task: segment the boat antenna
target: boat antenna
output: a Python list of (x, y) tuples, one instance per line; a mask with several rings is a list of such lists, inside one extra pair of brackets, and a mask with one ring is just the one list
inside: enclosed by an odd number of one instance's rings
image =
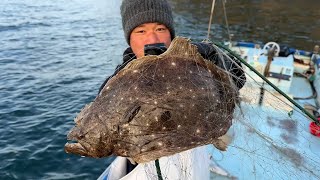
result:
[(212, 1), (211, 13), (209, 22), (208, 26), (207, 39), (206, 41), (209, 41), (210, 37), (211, 26), (212, 22), (213, 15), (215, 4), (215, 0)]

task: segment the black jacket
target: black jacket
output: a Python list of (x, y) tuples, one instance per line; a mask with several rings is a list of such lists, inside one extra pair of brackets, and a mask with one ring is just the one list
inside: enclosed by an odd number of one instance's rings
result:
[[(211, 61), (219, 67), (220, 67), (232, 73), (233, 77), (232, 77), (234, 82), (236, 86), (240, 89), (242, 88), (246, 81), (246, 78), (240, 62), (236, 59), (232, 57), (228, 58), (220, 58), (221, 54), (219, 55), (216, 50), (212, 45), (213, 44), (203, 43), (191, 43), (197, 46), (198, 48), (199, 53), (201, 54), (203, 58)], [(109, 76), (100, 87), (99, 92), (100, 92), (108, 81), (108, 80), (114, 76), (130, 62), (136, 58), (131, 48), (129, 47), (124, 51), (123, 56), (123, 62), (122, 64), (117, 66), (113, 75)], [(231, 58), (232, 60), (229, 59)]]

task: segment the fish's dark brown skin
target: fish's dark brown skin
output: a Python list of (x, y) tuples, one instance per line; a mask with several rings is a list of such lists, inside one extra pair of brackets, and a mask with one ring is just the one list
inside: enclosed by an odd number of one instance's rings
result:
[(164, 156), (172, 155), (195, 147), (211, 143), (220, 149), (224, 149), (221, 145), (220, 137), (226, 134), (232, 123), (233, 113), (238, 95), (231, 79), (225, 71), (219, 68), (209, 61), (203, 59), (197, 51), (196, 46), (191, 45), (189, 40), (179, 37), (172, 42), (170, 47), (164, 54), (157, 56), (146, 56), (135, 60), (130, 63), (107, 83), (103, 89), (93, 102), (86, 106), (75, 119), (76, 125), (68, 135), (68, 139), (78, 143), (66, 143), (65, 152), (92, 157), (104, 157), (114, 155), (128, 157), (139, 163), (148, 162)]

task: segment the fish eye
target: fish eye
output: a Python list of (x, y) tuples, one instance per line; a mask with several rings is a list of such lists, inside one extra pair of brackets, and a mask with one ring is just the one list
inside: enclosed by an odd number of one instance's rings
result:
[(78, 136), (80, 137), (78, 138), (82, 139), (86, 136), (83, 134), (82, 134)]

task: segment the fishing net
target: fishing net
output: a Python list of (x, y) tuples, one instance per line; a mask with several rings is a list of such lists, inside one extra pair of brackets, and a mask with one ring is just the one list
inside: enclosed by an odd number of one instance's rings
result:
[[(309, 132), (309, 125), (312, 120), (282, 94), (251, 70), (245, 64), (239, 65), (239, 60), (235, 58), (228, 52), (212, 44), (218, 53), (214, 55), (218, 59), (222, 59), (222, 62), (231, 62), (234, 66), (223, 66), (230, 80), (221, 82), (217, 76), (211, 80), (221, 85), (242, 79), (229, 72), (240, 68), (244, 70), (246, 77), (245, 85), (239, 91), (239, 95), (231, 97), (221, 94), (218, 100), (234, 98), (234, 108), (232, 124), (227, 134), (230, 138), (227, 151), (221, 151), (210, 144), (204, 146), (199, 143), (197, 147), (169, 156), (164, 156), (159, 159), (160, 169), (154, 161), (140, 164), (127, 176), (136, 179), (258, 179), (320, 179), (320, 168), (319, 164), (320, 146), (319, 139)], [(299, 105), (312, 107), (316, 105), (314, 99), (302, 98), (307, 97), (312, 97), (313, 93), (311, 85), (305, 77), (293, 76), (294, 72), (287, 72), (291, 75), (292, 87), (300, 86), (302, 88), (290, 89), (280, 86), (288, 84), (288, 80), (274, 78), (272, 82), (286, 93), (291, 98), (300, 97), (304, 100), (299, 100)], [(181, 92), (188, 92), (190, 96), (188, 105), (192, 105), (195, 91), (201, 91), (203, 87), (190, 79), (196, 74), (203, 70), (193, 71), (190, 75), (190, 68), (186, 67), (184, 75), (176, 77), (178, 82), (182, 78), (187, 81), (191, 81), (195, 85), (191, 92), (183, 87)], [(197, 127), (213, 123), (196, 117), (193, 124), (187, 126), (190, 131), (185, 131), (186, 136), (196, 137)], [(243, 59), (255, 67), (260, 74), (264, 74), (265, 66), (254, 62), (248, 62), (249, 57), (242, 56)], [(167, 76), (162, 77), (162, 69), (154, 68), (154, 75), (159, 75), (159, 79), (168, 78)], [(149, 81), (153, 82), (152, 76), (148, 76), (141, 73), (139, 80)], [(213, 97), (211, 91), (204, 91), (208, 102), (219, 97)], [(123, 92), (132, 91), (136, 86), (127, 86), (121, 83)], [(153, 101), (148, 102), (152, 108), (161, 102), (161, 97)], [(258, 51), (253, 57), (267, 56), (266, 52)], [(237, 86), (228, 86), (226, 90), (238, 91)], [(239, 53), (248, 50), (244, 48), (232, 48)], [(213, 128), (207, 132), (206, 138), (210, 138), (210, 131), (216, 131), (220, 128)], [(165, 122), (158, 123), (161, 132)], [(197, 19), (190, 24), (204, 23)], [(144, 127), (148, 124), (138, 124), (137, 128)], [(220, 102), (221, 107), (231, 105)], [(219, 119), (223, 122), (227, 122), (227, 119)], [(185, 30), (185, 23), (180, 23)], [(154, 135), (155, 131), (146, 135)], [(199, 10), (194, 13), (204, 13)], [(227, 110), (214, 108), (212, 110)], [(204, 76), (201, 81), (208, 78)], [(143, 117), (139, 112), (137, 116)], [(219, 27), (214, 30), (219, 32)], [(181, 1), (181, 5), (187, 4)], [(202, 34), (198, 30), (196, 34)], [(205, 57), (211, 55), (205, 53)], [(283, 69), (283, 75), (287, 70)], [(179, 86), (169, 88), (181, 88)], [(179, 140), (184, 141), (183, 136)], [(157, 117), (161, 118), (161, 113)], [(182, 119), (185, 114), (181, 114)], [(304, 91), (303, 96), (300, 92)], [(194, 19), (190, 17), (185, 19)]]
[[(154, 162), (145, 163), (138, 166), (135, 173), (146, 175), (147, 179), (241, 179), (288, 179), (320, 179), (319, 155), (319, 151), (320, 146), (318, 138), (309, 132), (309, 124), (314, 120), (309, 117), (286, 97), (260, 77), (245, 65), (240, 66), (238, 59), (213, 44), (217, 52), (216, 58), (224, 59), (223, 62), (233, 62), (233, 66), (224, 67), (229, 76), (229, 80), (233, 82), (236, 78), (232, 71), (231, 67), (244, 70), (246, 77), (246, 81), (243, 87), (239, 91), (239, 96), (220, 97), (223, 99), (238, 98), (234, 101), (226, 101), (223, 106), (229, 106), (228, 102), (235, 104), (234, 108), (232, 125), (227, 133), (230, 139), (227, 151), (221, 151), (211, 145), (201, 146), (170, 156), (160, 158), (160, 174), (159, 169)], [(304, 77), (298, 76), (294, 76), (291, 86), (297, 86), (297, 82), (303, 82), (306, 87), (302, 88), (309, 92), (311, 98), (313, 93), (309, 81)], [(275, 80), (269, 77), (268, 79), (275, 82), (284, 91), (289, 91), (285, 94), (291, 98), (297, 97), (297, 92), (280, 86), (288, 81), (281, 79)], [(191, 131), (185, 132), (191, 136), (196, 136), (196, 133), (192, 132), (198, 126), (206, 126), (212, 122), (206, 121), (201, 122), (205, 124), (199, 124), (195, 118), (194, 127), (188, 127)], [(304, 99), (300, 97), (303, 100), (297, 101), (301, 106), (310, 107), (315, 105), (314, 99)], [(213, 98), (217, 99), (211, 95), (214, 91), (205, 91), (208, 102)], [(262, 65), (255, 67), (262, 75), (266, 67)], [(229, 110), (216, 108), (211, 110), (222, 113)], [(195, 86), (194, 90), (203, 88), (203, 86), (193, 82)], [(192, 104), (192, 97), (194, 93), (190, 90), (190, 104)], [(219, 131), (221, 124), (211, 130), (213, 131)], [(246, 62), (250, 62), (250, 57), (244, 57)], [(238, 52), (246, 50), (239, 48), (234, 50)], [(227, 123), (226, 119), (220, 119), (221, 123)], [(259, 52), (258, 56), (266, 56), (266, 54)], [(186, 68), (186, 74), (190, 74), (190, 69)], [(194, 75), (203, 70), (199, 67), (199, 72), (193, 72)], [(238, 91), (237, 85), (231, 87)], [(239, 82), (243, 82), (243, 78), (239, 78)], [(217, 95), (224, 96), (223, 92)], [(213, 80), (218, 82), (220, 78)], [(154, 73), (159, 74), (160, 70)], [(211, 132), (206, 132), (209, 136)], [(222, 89), (226, 91), (229, 89)]]
[[(309, 132), (309, 125), (312, 120), (296, 106), (256, 74), (243, 64), (243, 67), (246, 73), (247, 81), (245, 85), (240, 91), (241, 104), (234, 115), (234, 123), (229, 132), (233, 135), (233, 140), (227, 152), (216, 152), (216, 150), (212, 150), (215, 161), (219, 165), (228, 169), (229, 176), (234, 176), (239, 179), (286, 179), (290, 176), (290, 179), (319, 179), (320, 175), (319, 159), (319, 139)], [(310, 91), (308, 97), (313, 94), (309, 81), (305, 78), (294, 76), (291, 86), (296, 87), (303, 85), (299, 90)], [(288, 83), (288, 80), (284, 80), (280, 78), (276, 78), (268, 77), (283, 91), (287, 91), (288, 95), (293, 98), (302, 94), (294, 90), (293, 88), (289, 89), (282, 85)], [(307, 98), (298, 103), (303, 106), (317, 103), (312, 99)], [(263, 74), (266, 66), (259, 65), (254, 67)], [(267, 57), (266, 52), (257, 51), (256, 57), (263, 56)], [(246, 51), (245, 48), (233, 48), (239, 53)], [(256, 62), (252, 61), (247, 57), (243, 57), (254, 66)], [(292, 72), (285, 72), (288, 74), (295, 74)], [(302, 84), (296, 84), (297, 82)]]

